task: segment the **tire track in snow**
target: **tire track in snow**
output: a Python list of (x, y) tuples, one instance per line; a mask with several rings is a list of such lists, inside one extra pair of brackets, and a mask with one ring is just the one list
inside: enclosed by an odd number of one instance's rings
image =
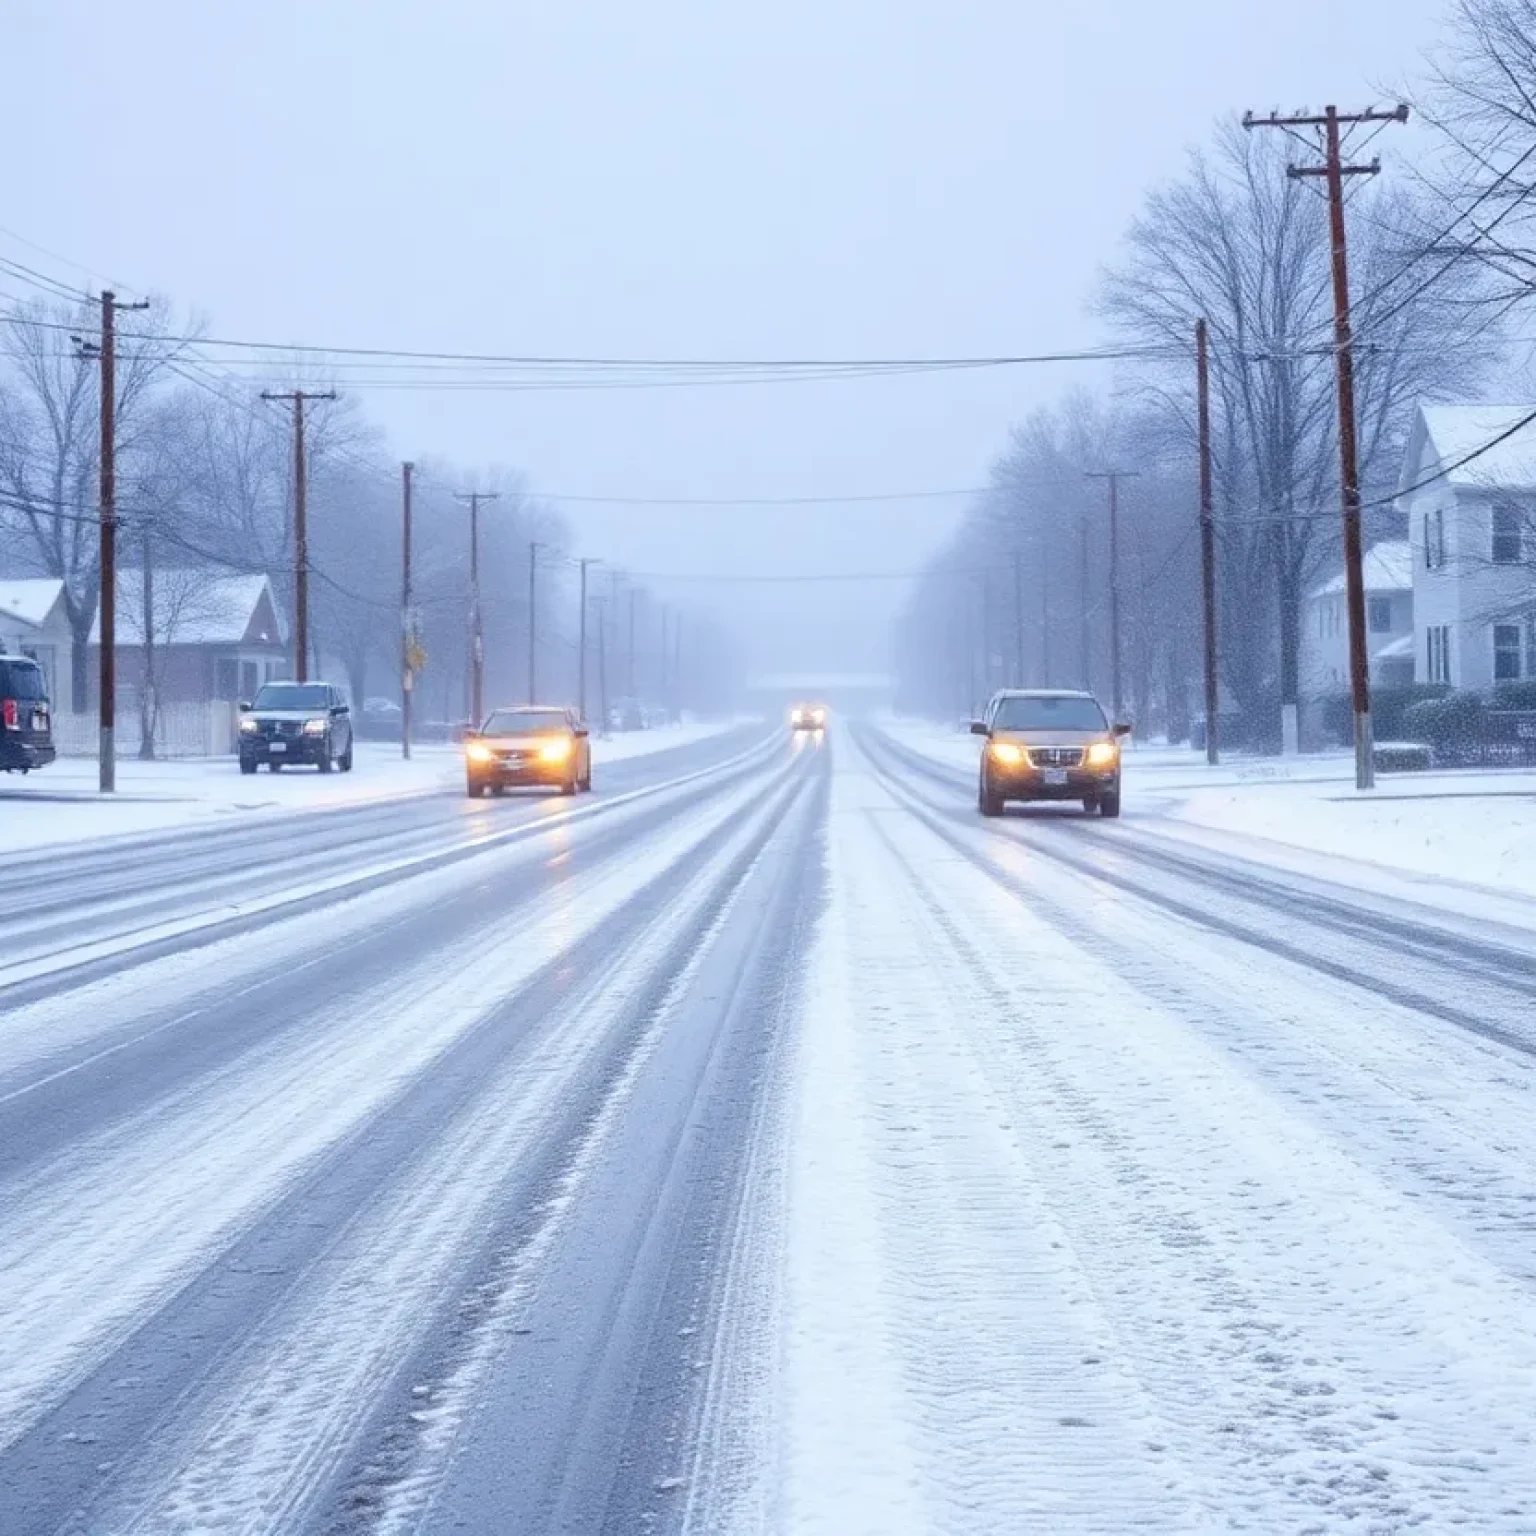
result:
[[(804, 783), (795, 783), (741, 817), (675, 901), (655, 910), (636, 940), (546, 1019), (539, 1039), (504, 1065), (399, 1178), (349, 1224), (349, 1229), (227, 1365), (163, 1429), (132, 1494), (95, 1512), (78, 1529), (105, 1533), (282, 1532), (305, 1528), (313, 1506), (425, 1335), (442, 1322), (445, 1299), (474, 1308), (472, 1341), (451, 1378), (427, 1388), (416, 1400), (416, 1452), (411, 1464), (381, 1485), (353, 1485), (347, 1502), (368, 1529), (407, 1530), (426, 1506), (456, 1431), (473, 1405), (478, 1379), (505, 1345), (540, 1266), (582, 1190), (585, 1175), (729, 912), (763, 845)], [(514, 1259), (493, 1281), (464, 1286), (469, 1257), (510, 1220), (508, 1206), (533, 1206)], [(572, 1105), (596, 1104), (569, 1126)], [(524, 1181), (539, 1171), (537, 1195)]]
[(300, 1180), (320, 1166), (323, 1156), (383, 1114), (458, 1041), (540, 971), (647, 891), (653, 881), (737, 817), (763, 793), (756, 783), (723, 798), (621, 858), (573, 879), (559, 906), (519, 930), (472, 936), (357, 994), (342, 1017), (317, 1016), (317, 1029), (271, 1043), (80, 1145), (65, 1157), (8, 1188), (0, 1222), (0, 1316), (0, 1452), (52, 1408)]
[[(1186, 1020), (1221, 1048), (1240, 1054), (1255, 1076), (1318, 1122), (1321, 1131), (1347, 1143), (1396, 1188), (1436, 1204), (1470, 1244), (1529, 1285), (1536, 1274), (1536, 1060), (1479, 1034), (1445, 1030), (1440, 1022), (1362, 988), (1347, 1006), (1329, 977), (1287, 958), (1223, 944), (1191, 944), (1188, 921), (1153, 904), (1102, 899), (1097, 890), (1050, 878), (1034, 858), (1042, 844), (1016, 828), (979, 827), (941, 808), (942, 826), (959, 830), (1003, 882), (1064, 936)], [(1081, 827), (1035, 828), (1065, 838)]]
[(975, 998), (959, 1013), (994, 1079), (1018, 1104), (1017, 1126), (1139, 1375), (1160, 1406), (1186, 1464), (1206, 1468), (1215, 1491), (1210, 1513), (1264, 1530), (1377, 1530), (1415, 1525), (1524, 1532), (1536, 1521), (1536, 1300), (1422, 1207), (1382, 1182), (1208, 1042), (1034, 912), (1027, 884), (999, 890), (997, 871), (940, 823), (925, 816), (904, 823), (909, 861), (922, 864), (934, 923), (946, 934)]
[(1197, 1528), (1166, 1432), (1106, 1338), (1094, 1295), (1013, 1136), (1012, 1115), (966, 1050), (959, 1020), (979, 1000), (959, 958), (930, 934), (916, 876), (893, 857), (866, 811), (891, 815), (889, 801), (862, 775), (847, 775), (834, 791), (830, 910), (808, 976), (790, 1190), (779, 1499), (766, 1521), (748, 1509), (731, 1529), (898, 1536), (908, 1532), (1119, 1532)]

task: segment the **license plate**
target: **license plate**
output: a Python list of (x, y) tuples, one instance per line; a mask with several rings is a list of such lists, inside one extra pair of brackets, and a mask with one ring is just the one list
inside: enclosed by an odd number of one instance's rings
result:
[(269, 752), (283, 752), (287, 750), (287, 745), (286, 741), (280, 740), (272, 740), (269, 744)]
[(1065, 786), (1068, 781), (1068, 774), (1065, 768), (1046, 768), (1043, 772), (1043, 783), (1048, 786)]

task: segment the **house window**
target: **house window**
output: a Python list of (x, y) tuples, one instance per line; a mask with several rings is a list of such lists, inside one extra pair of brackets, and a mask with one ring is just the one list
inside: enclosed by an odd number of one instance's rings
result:
[(1443, 509), (1437, 509), (1424, 515), (1424, 564), (1426, 569), (1436, 569), (1442, 567), (1446, 564), (1444, 518)]
[(1450, 631), (1449, 626), (1429, 626), (1426, 630), (1426, 659), (1427, 681), (1434, 683), (1451, 683)]
[(1390, 597), (1373, 597), (1368, 598), (1368, 614), (1369, 628), (1372, 633), (1388, 633), (1392, 628), (1392, 605)]
[(240, 664), (241, 683), (242, 691), (240, 697), (252, 700), (259, 689), (260, 684), (257, 663), (246, 661)]
[(1494, 654), (1494, 681), (1508, 681), (1517, 680), (1521, 677), (1522, 649), (1522, 636), (1519, 624), (1497, 624), (1492, 627)]
[(1492, 563), (1497, 564), (1520, 564), (1523, 557), (1523, 522), (1522, 509), (1514, 503), (1503, 501), (1494, 504), (1492, 510)]
[(239, 700), (237, 662), (232, 658), (219, 658), (216, 662), (215, 693), (219, 700), (233, 702)]

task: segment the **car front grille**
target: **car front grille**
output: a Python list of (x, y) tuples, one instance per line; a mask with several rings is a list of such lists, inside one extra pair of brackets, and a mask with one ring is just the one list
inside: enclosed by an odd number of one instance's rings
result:
[(1083, 758), (1083, 747), (1047, 746), (1045, 747), (1030, 747), (1028, 751), (1031, 762), (1038, 767), (1061, 768), (1075, 768), (1081, 766)]

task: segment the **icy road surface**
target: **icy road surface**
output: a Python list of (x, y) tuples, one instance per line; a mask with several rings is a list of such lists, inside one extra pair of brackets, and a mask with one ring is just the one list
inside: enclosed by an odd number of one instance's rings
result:
[(1376, 871), (1358, 883), (1272, 861), (1260, 840), (1202, 848), (1137, 809), (1133, 775), (1119, 825), (1048, 809), (981, 822), (967, 773), (869, 728), (836, 728), (824, 742), (747, 728), (612, 767), (592, 798), (473, 801), (446, 792), (10, 859), (0, 937), (0, 1532), (11, 1535), (687, 1532), (694, 1534), (1536, 1531), (1536, 903), (1463, 888), (1443, 909)]

